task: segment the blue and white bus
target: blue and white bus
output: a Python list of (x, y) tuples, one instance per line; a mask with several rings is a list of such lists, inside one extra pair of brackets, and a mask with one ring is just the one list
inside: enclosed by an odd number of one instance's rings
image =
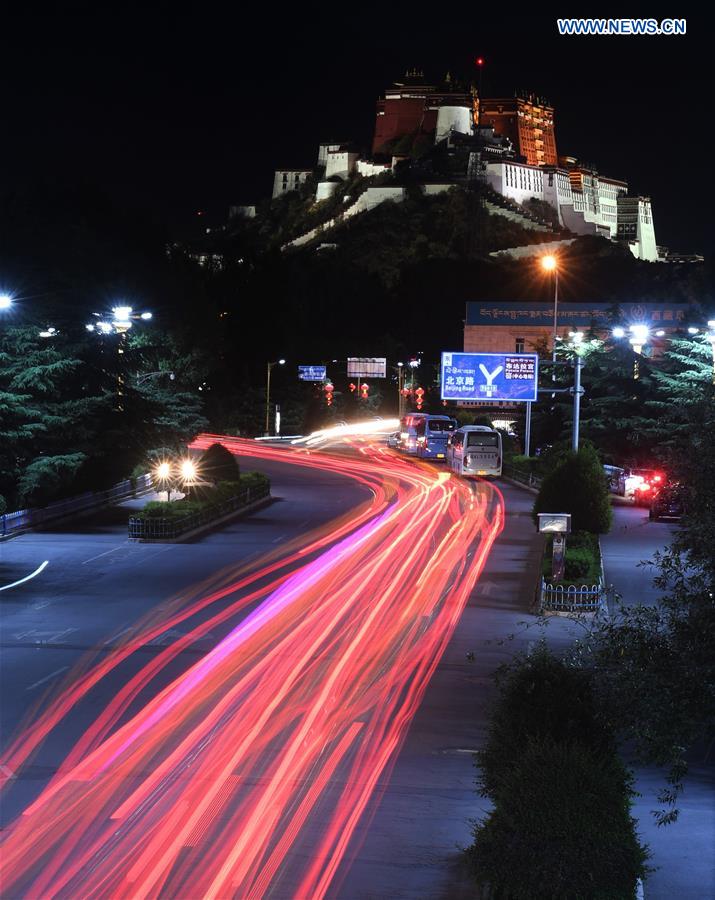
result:
[(410, 455), (418, 456), (419, 458), (446, 459), (447, 444), (449, 437), (457, 427), (457, 421), (446, 415), (433, 415), (425, 413), (409, 413), (401, 419), (400, 438), (400, 449)]
[(451, 470), (465, 477), (500, 477), (502, 473), (502, 437), (500, 432), (487, 426), (462, 426), (451, 435), (447, 452), (447, 463)]

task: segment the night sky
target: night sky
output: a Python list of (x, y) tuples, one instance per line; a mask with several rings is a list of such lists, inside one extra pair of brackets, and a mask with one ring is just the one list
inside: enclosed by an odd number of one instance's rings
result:
[[(682, 250), (709, 253), (712, 245), (713, 188), (712, 157), (707, 141), (713, 112), (713, 52), (709, 22), (689, 15), (686, 37), (559, 37), (554, 12), (522, 17), (515, 6), (483, 17), (474, 3), (460, 11), (435, 4), (425, 15), (415, 6), (357, 5), (268, 5), (262, 16), (243, 5), (193, 4), (193, 15), (156, 2), (150, 12), (112, 5), (61, 4), (52, 13), (5, 13), (0, 94), (3, 130), (0, 189), (29, 181), (98, 183), (118, 201), (144, 209), (179, 234), (204, 209), (206, 223), (222, 222), (231, 203), (255, 203), (270, 193), (274, 167), (314, 165), (319, 141), (350, 139), (369, 149), (377, 94), (408, 67), (417, 66), (434, 76), (472, 74), (475, 55), (485, 56), (484, 94), (512, 96), (515, 89), (526, 89), (549, 98), (556, 108), (557, 150), (594, 163), (602, 174), (627, 180), (632, 191), (653, 197), (657, 242)], [(668, 15), (688, 15), (672, 8)]]

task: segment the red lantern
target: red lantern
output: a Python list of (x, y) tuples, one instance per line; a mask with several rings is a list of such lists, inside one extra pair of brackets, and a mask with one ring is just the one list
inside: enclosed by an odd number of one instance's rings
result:
[(415, 390), (416, 405), (418, 410), (422, 408), (425, 391), (422, 387), (417, 387)]
[(329, 382), (324, 385), (325, 398), (326, 404), (329, 408), (332, 404), (333, 400), (333, 395), (334, 387), (332, 383)]
[(367, 400), (369, 393), (369, 385), (364, 381), (360, 386), (360, 395), (362, 400)]
[(349, 389), (351, 393), (354, 393), (356, 389), (356, 384), (351, 382), (350, 384), (349, 382)]

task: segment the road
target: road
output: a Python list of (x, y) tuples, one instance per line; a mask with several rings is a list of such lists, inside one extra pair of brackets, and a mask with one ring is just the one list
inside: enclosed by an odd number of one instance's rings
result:
[[(306, 485), (304, 506), (292, 502), (291, 523), (280, 522), (281, 503), (193, 545), (126, 545), (102, 521), (12, 541), (21, 567), (42, 555), (51, 561), (45, 573), (21, 588), (3, 622), (10, 722), (17, 723), (33, 691), (51, 687), (8, 743), (0, 772), (9, 778), (8, 828), (3, 847), (4, 895), (83, 896), (321, 896), (337, 889), (361, 818), (380, 793), (430, 681), (470, 597), (489, 549), (504, 524), (501, 494), (486, 484), (478, 487), (393, 456), (332, 457), (303, 451), (291, 457)], [(247, 535), (268, 517), (277, 548), (258, 556)], [(233, 450), (261, 456), (263, 469), (286, 459), (285, 452), (236, 441)], [(340, 486), (326, 505), (326, 480)], [(307, 521), (294, 522), (297, 508)], [(71, 538), (92, 533), (92, 541)]]

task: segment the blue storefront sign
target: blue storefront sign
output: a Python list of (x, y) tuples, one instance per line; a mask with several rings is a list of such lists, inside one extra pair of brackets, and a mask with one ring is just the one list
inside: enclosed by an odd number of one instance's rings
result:
[[(703, 317), (697, 310), (684, 304), (657, 302), (625, 302), (618, 305), (612, 303), (583, 301), (578, 303), (558, 303), (558, 326), (585, 328), (608, 329), (615, 323), (634, 324), (644, 324), (654, 327), (678, 327), (689, 321), (697, 321)], [(523, 301), (468, 301), (466, 305), (466, 326), (516, 325), (553, 326), (553, 302)]]
[(298, 368), (299, 376), (299, 380), (304, 381), (315, 381), (322, 382), (326, 377), (326, 365), (316, 366), (299, 365)]
[(538, 392), (538, 355), (529, 353), (485, 353), (443, 352), (441, 363), (441, 396), (443, 400), (464, 401), (536, 401)]

